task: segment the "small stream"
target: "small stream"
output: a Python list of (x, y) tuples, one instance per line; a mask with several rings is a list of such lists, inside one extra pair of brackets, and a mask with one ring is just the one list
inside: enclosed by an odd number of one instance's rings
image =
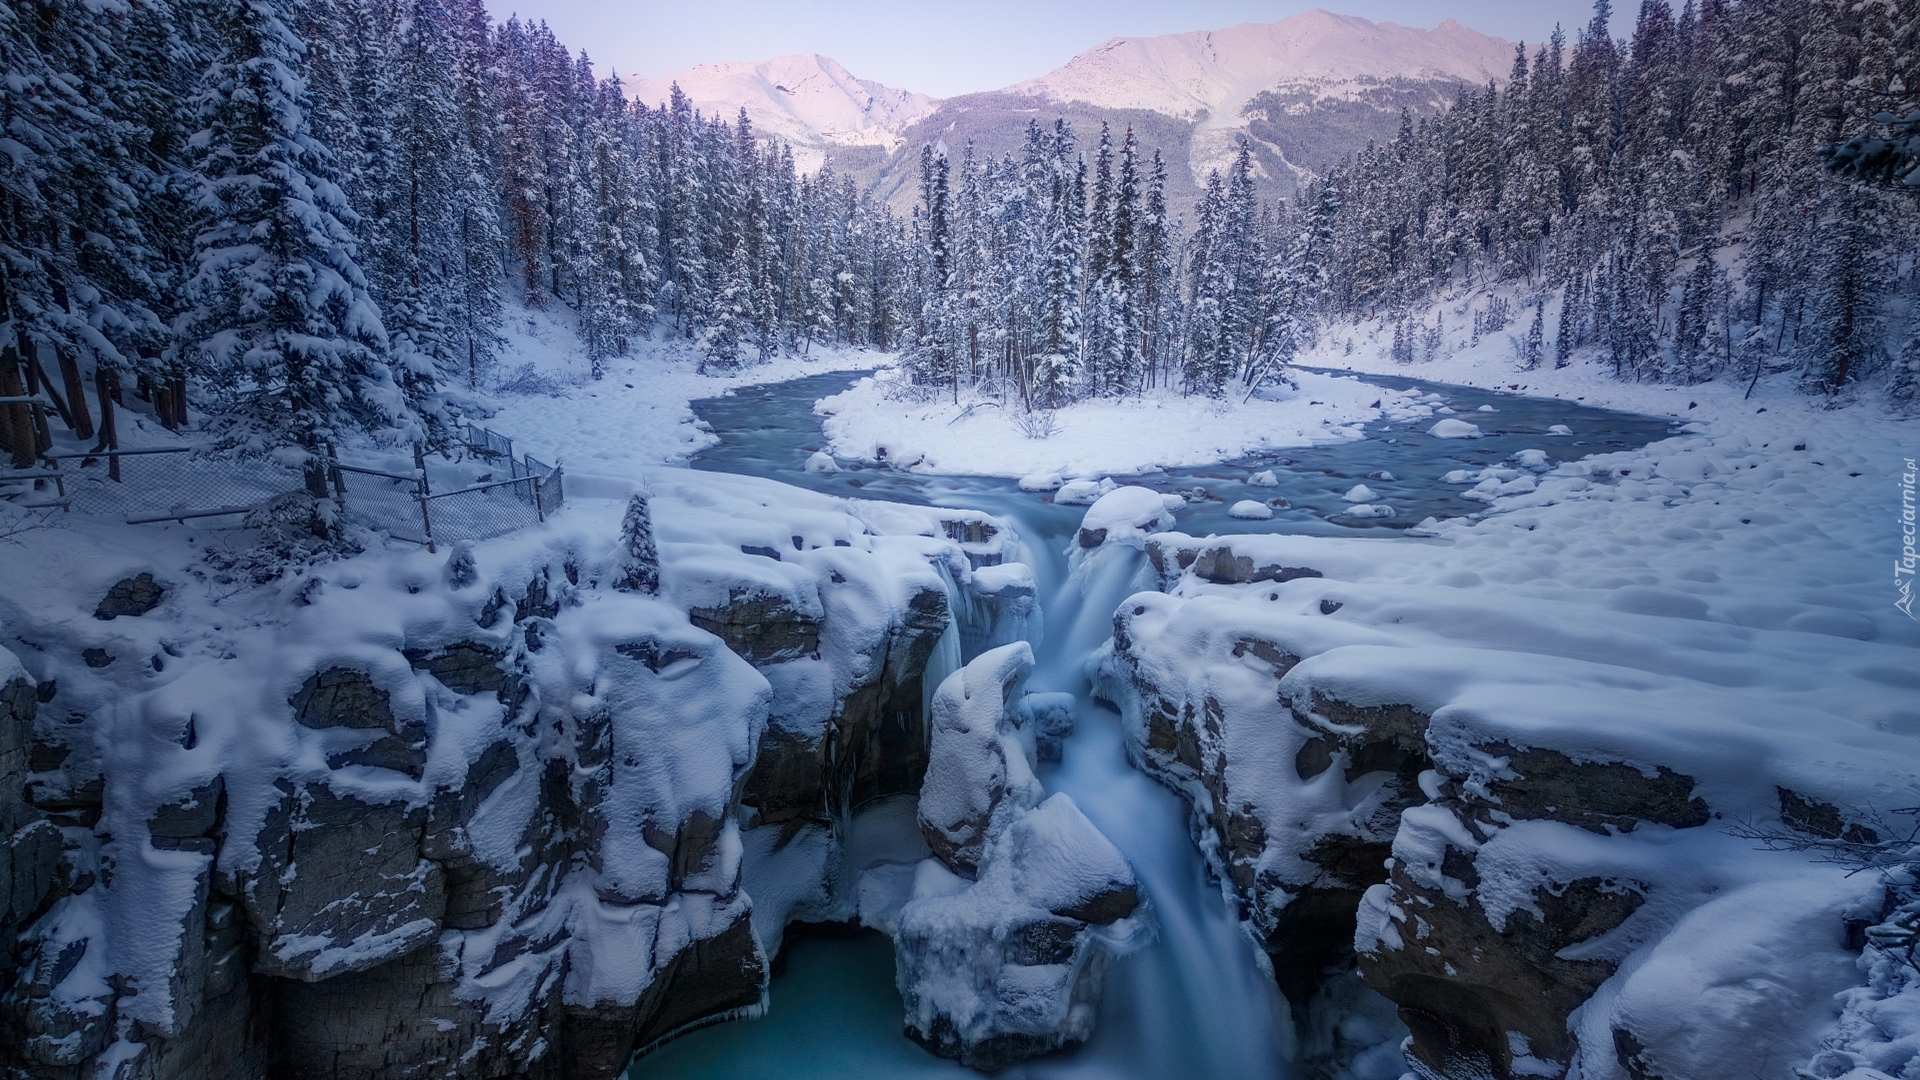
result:
[[(1111, 614), (1125, 597), (1153, 583), (1142, 554), (1120, 546), (1068, 558), (1084, 507), (1055, 505), (1044, 495), (1020, 492), (1012, 479), (914, 474), (847, 463), (838, 473), (808, 473), (803, 463), (823, 442), (813, 403), (861, 377), (843, 372), (744, 389), (694, 403), (695, 412), (722, 440), (693, 459), (693, 468), (756, 475), (835, 495), (979, 509), (1013, 521), (1036, 575), (1045, 623), (1028, 689), (1073, 692), (1080, 700), (1079, 723), (1059, 763), (1039, 773), (1049, 791), (1065, 791), (1131, 861), (1153, 906), (1159, 934), (1150, 947), (1111, 965), (1094, 1038), (1077, 1053), (1026, 1063), (998, 1075), (1014, 1080), (1283, 1080), (1294, 1040), (1286, 1006), (1190, 840), (1185, 802), (1127, 763), (1118, 716), (1089, 699), (1082, 663), (1110, 634)], [(1433, 419), (1369, 426), (1367, 439), (1116, 479), (1169, 492), (1204, 487), (1207, 495), (1178, 514), (1177, 528), (1193, 534), (1266, 532), (1391, 536), (1428, 516), (1458, 516), (1485, 509), (1439, 478), (1451, 470), (1498, 464), (1520, 449), (1541, 449), (1555, 462), (1644, 444), (1671, 434), (1671, 421), (1396, 377), (1368, 376), (1369, 384), (1418, 391), (1483, 429), (1481, 440), (1445, 440), (1425, 434)], [(634, 1063), (633, 1080), (893, 1080), (976, 1077), (978, 1073), (925, 1052), (903, 1035), (890, 941), (874, 933), (846, 939), (799, 938), (787, 946), (765, 1018), (711, 1027), (682, 1038)], [(1396, 512), (1387, 519), (1343, 519), (1343, 493), (1362, 481)], [(1239, 499), (1285, 500), (1270, 521), (1233, 520), (1226, 509)], [(1250, 486), (1250, 473), (1273, 469), (1278, 487)], [(1551, 425), (1565, 425), (1572, 435), (1547, 435)]]

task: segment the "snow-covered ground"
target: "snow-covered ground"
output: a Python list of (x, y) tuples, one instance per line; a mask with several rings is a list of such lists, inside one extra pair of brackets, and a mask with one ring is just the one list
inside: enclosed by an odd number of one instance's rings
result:
[(607, 359), (601, 380), (592, 380), (590, 365), (568, 320), (550, 312), (513, 309), (503, 328), (505, 344), (492, 381), (498, 411), (485, 424), (516, 441), (516, 449), (565, 467), (568, 475), (607, 475), (631, 478), (658, 464), (678, 464), (717, 439), (700, 428), (688, 402), (719, 395), (735, 387), (782, 381), (831, 371), (873, 368), (891, 361), (885, 354), (815, 345), (805, 357), (784, 356), (728, 374), (700, 374), (701, 353), (692, 342), (662, 337), (637, 343), (631, 356)]
[(1210, 463), (1262, 450), (1300, 448), (1362, 438), (1365, 423), (1427, 415), (1432, 411), (1413, 394), (1387, 390), (1345, 377), (1299, 372), (1297, 389), (1280, 384), (1247, 401), (1234, 396), (1222, 401), (1165, 391), (1117, 400), (1097, 399), (1074, 403), (1055, 412), (1057, 431), (1030, 438), (1020, 426), (1028, 415), (1015, 400), (1006, 404), (971, 393), (926, 397), (902, 393), (905, 380), (890, 368), (819, 404), (831, 453), (839, 457), (926, 472), (1005, 476), (1096, 477)]

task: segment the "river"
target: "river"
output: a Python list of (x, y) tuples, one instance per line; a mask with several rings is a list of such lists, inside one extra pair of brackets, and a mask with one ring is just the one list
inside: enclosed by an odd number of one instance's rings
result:
[[(748, 388), (694, 403), (694, 411), (721, 440), (692, 460), (693, 468), (762, 476), (835, 495), (975, 508), (1014, 522), (1037, 580), (1044, 620), (1029, 690), (1075, 692), (1081, 717), (1059, 764), (1040, 769), (1047, 789), (1067, 792), (1133, 864), (1153, 908), (1158, 931), (1152, 946), (1111, 965), (1095, 1037), (1074, 1054), (1030, 1062), (998, 1074), (1008, 1080), (1278, 1080), (1289, 1075), (1293, 1033), (1284, 1002), (1189, 838), (1186, 803), (1127, 763), (1117, 715), (1089, 698), (1083, 663), (1109, 637), (1112, 611), (1132, 592), (1152, 586), (1140, 552), (1116, 546), (1075, 555), (1073, 538), (1085, 507), (1055, 505), (1043, 495), (1020, 492), (1012, 479), (926, 475), (850, 464), (837, 473), (807, 473), (803, 463), (823, 443), (814, 401), (848, 387), (858, 374), (837, 373)], [(1404, 378), (1368, 376), (1372, 385), (1416, 390), (1482, 428), (1481, 440), (1438, 439), (1425, 433), (1434, 420), (1370, 425), (1367, 438), (1319, 448), (1280, 451), (1204, 466), (1114, 478), (1166, 491), (1206, 489), (1179, 517), (1178, 528), (1192, 534), (1267, 532), (1391, 536), (1427, 516), (1458, 516), (1485, 509), (1439, 479), (1449, 471), (1495, 465), (1521, 449), (1541, 449), (1555, 462), (1644, 444), (1672, 433), (1671, 421)], [(903, 1035), (890, 941), (871, 933), (851, 938), (800, 937), (789, 945), (774, 978), (767, 1016), (694, 1032), (635, 1062), (632, 1080), (911, 1080), (981, 1075), (927, 1053)], [(1342, 519), (1343, 493), (1362, 481), (1396, 511), (1390, 519)], [(1270, 521), (1233, 520), (1226, 509), (1240, 499), (1285, 500)], [(1278, 486), (1250, 486), (1249, 474), (1270, 468)], [(1555, 424), (1572, 434), (1548, 435)]]

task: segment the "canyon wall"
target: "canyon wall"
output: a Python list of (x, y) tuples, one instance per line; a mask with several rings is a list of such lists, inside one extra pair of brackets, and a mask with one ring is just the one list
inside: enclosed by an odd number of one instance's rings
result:
[(1336, 1076), (1369, 1048), (1345, 1044), (1325, 1009), (1365, 1012), (1361, 985), (1391, 1001), (1408, 1034), (1407, 1057), (1421, 1075), (1456, 1080), (1562, 1075), (1699, 1080), (1786, 1071), (1802, 1063), (1833, 1015), (1830, 997), (1853, 983), (1862, 930), (1883, 915), (1889, 899), (1879, 874), (1850, 874), (1821, 843), (1888, 840), (1886, 818), (1916, 793), (1899, 738), (1874, 722), (1899, 696), (1869, 659), (1893, 665), (1909, 650), (1816, 634), (1759, 631), (1710, 620), (1706, 602), (1640, 585), (1543, 597), (1485, 590), (1454, 549), (1399, 542), (1158, 534), (1145, 545), (1165, 589), (1123, 603), (1096, 688), (1122, 709), (1135, 761), (1189, 800), (1194, 832), (1301, 1017), (1309, 1071)]
[[(1010, 537), (985, 514), (842, 502), (744, 478), (663, 471), (650, 499), (581, 501), (558, 525), (448, 552), (367, 552), (256, 581), (219, 572), (204, 530), (40, 534), (32, 559), (10, 561), (0, 588), (0, 830), (0, 927), (11, 945), (0, 1006), (0, 1053), (11, 1076), (184, 1078), (613, 1077), (639, 1051), (692, 1027), (762, 1010), (769, 962), (788, 919), (848, 913), (840, 848), (860, 812), (917, 795), (929, 752), (925, 679), (961, 659), (954, 599), (976, 644), (1018, 631), (1034, 597), (1023, 566), (1002, 567)], [(636, 513), (651, 523), (651, 537), (632, 536)]]

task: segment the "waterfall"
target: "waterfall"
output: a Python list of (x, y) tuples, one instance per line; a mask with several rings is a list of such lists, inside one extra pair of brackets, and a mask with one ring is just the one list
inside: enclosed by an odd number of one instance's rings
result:
[(1079, 721), (1059, 764), (1040, 773), (1049, 791), (1065, 791), (1129, 860), (1146, 889), (1158, 924), (1158, 939), (1147, 949), (1117, 961), (1110, 970), (1098, 1026), (1091, 1041), (1073, 1058), (1030, 1065), (1026, 1075), (1041, 1077), (1157, 1078), (1175, 1076), (1197, 1080), (1280, 1080), (1295, 1049), (1287, 1004), (1262, 966), (1263, 960), (1212, 880), (1189, 835), (1187, 804), (1128, 763), (1118, 714), (1093, 702), (1085, 673), (1085, 662), (1111, 637), (1111, 614), (1130, 594), (1152, 586), (1153, 574), (1140, 550), (1115, 544), (1083, 552), (1073, 543), (1077, 517), (1048, 506), (1036, 514), (1031, 500), (1010, 499), (992, 506), (979, 499), (973, 505), (1018, 522), (1036, 578), (1044, 626), (1029, 689), (1072, 692), (1079, 704)]

